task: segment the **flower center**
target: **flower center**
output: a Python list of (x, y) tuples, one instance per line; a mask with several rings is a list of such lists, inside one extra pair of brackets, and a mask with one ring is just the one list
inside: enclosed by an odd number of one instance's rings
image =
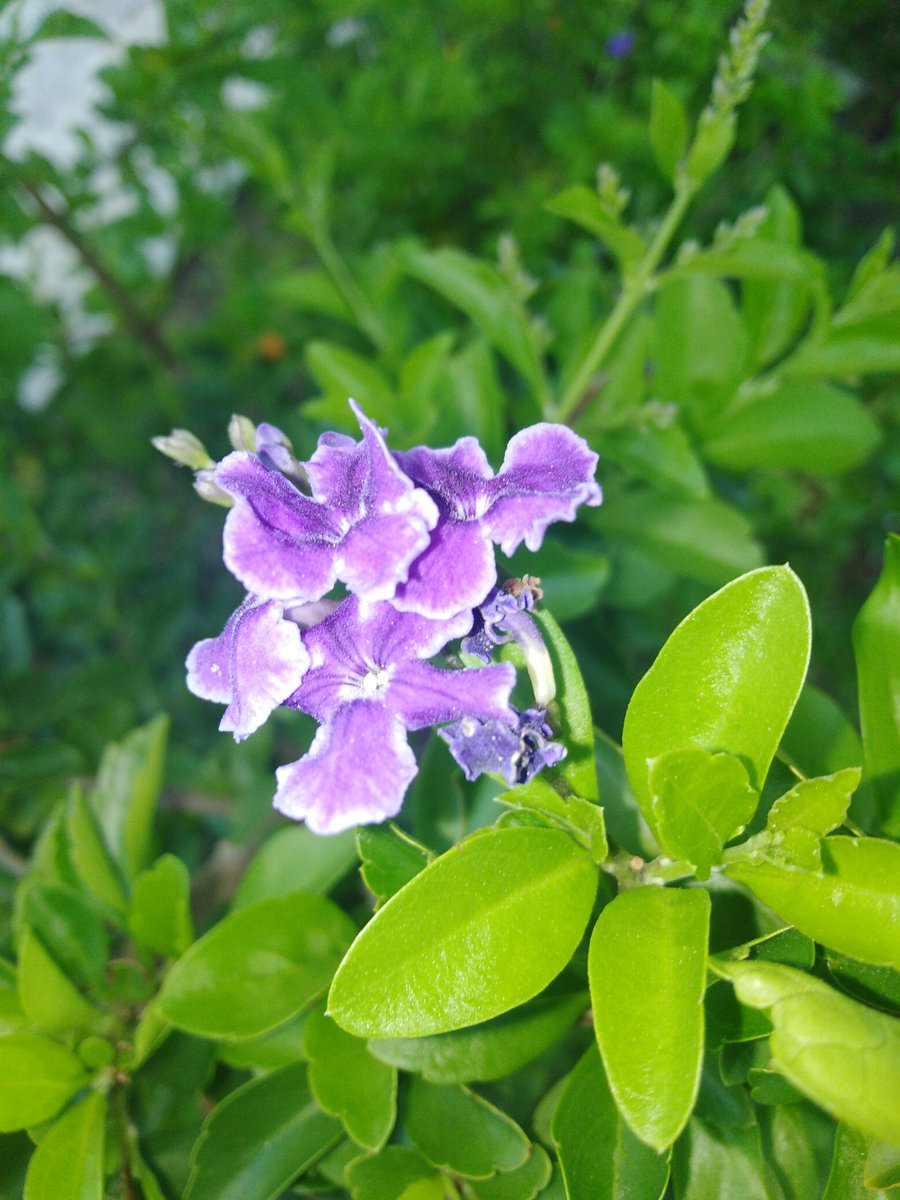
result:
[(381, 667), (376, 667), (368, 671), (362, 678), (360, 684), (361, 690), (365, 698), (374, 698), (382, 694), (386, 689), (390, 676), (388, 669)]

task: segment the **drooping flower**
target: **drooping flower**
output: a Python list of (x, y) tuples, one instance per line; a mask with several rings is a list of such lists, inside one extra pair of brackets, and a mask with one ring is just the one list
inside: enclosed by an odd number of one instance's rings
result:
[(514, 721), (490, 718), (486, 720), (467, 715), (457, 722), (437, 731), (439, 735), (447, 743), (453, 757), (462, 768), (467, 779), (473, 780), (483, 773), (500, 774), (510, 787), (528, 782), (540, 771), (561, 761), (567, 752), (561, 744), (552, 740), (553, 730), (546, 722), (544, 709), (527, 709), (515, 715)]
[(275, 806), (287, 815), (305, 821), (315, 833), (333, 833), (358, 823), (376, 822), (396, 814), (417, 767), (405, 733), (469, 716), (479, 719), (515, 720), (508, 701), (516, 676), (511, 663), (463, 670), (440, 669), (426, 662), (450, 641), (466, 633), (471, 623), (471, 612), (457, 613), (452, 619), (434, 620), (396, 610), (388, 601), (362, 607), (357, 597), (349, 597), (327, 618), (303, 634), (312, 661), (297, 691), (285, 702), (322, 722), (308, 753), (297, 762), (278, 768)]
[(472, 632), (461, 643), (462, 651), (475, 657), (486, 664), (491, 662), (497, 646), (513, 641), (519, 644), (530, 677), (536, 702), (543, 708), (556, 696), (556, 686), (551, 656), (540, 629), (531, 615), (535, 602), (543, 596), (539, 580), (526, 574), (522, 579), (509, 579), (499, 588), (492, 589), (485, 601), (475, 610)]
[(398, 583), (406, 579), (411, 562), (426, 548), (439, 515), (433, 500), (405, 476), (388, 449), (381, 431), (353, 404), (363, 435), (362, 442), (338, 434), (324, 434), (306, 469), (313, 494), (307, 495), (277, 468), (281, 458), (275, 437), (265, 441), (264, 456), (240, 450), (226, 456), (214, 472), (214, 483), (235, 500), (226, 520), (223, 543), (225, 564), (251, 593), (271, 599), (312, 602), (327, 594), (338, 580), (367, 601), (391, 598)]
[(198, 697), (228, 704), (219, 726), (220, 730), (232, 732), (239, 742), (261, 726), (272, 712), (295, 691), (310, 663), (310, 656), (302, 641), (300, 624), (288, 616), (282, 603), (249, 596), (230, 617), (220, 637), (202, 640), (193, 647), (187, 658), (187, 687)]
[(573, 521), (579, 504), (600, 505), (603, 495), (594, 478), (598, 457), (583, 439), (564, 426), (540, 423), (521, 431), (510, 440), (500, 471), (495, 476), (476, 438), (462, 437), (451, 448), (435, 450), (423, 446), (395, 455), (406, 474), (435, 499), (440, 515), (427, 546), (411, 564), (407, 579), (398, 586), (392, 602), (399, 609), (439, 619), (476, 606), (497, 582), (493, 543), (510, 556), (523, 541), (530, 550), (539, 550), (547, 526), (557, 520)]

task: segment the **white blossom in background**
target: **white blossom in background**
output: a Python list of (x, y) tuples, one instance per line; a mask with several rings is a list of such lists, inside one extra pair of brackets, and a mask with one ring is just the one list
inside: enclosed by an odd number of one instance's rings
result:
[(238, 76), (230, 76), (223, 81), (221, 88), (221, 99), (224, 106), (234, 111), (254, 111), (266, 105), (271, 97), (271, 90), (259, 82)]

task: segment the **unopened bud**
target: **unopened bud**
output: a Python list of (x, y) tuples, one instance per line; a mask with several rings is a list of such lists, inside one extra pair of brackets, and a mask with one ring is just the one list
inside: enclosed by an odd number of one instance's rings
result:
[(194, 487), (200, 497), (206, 501), (228, 508), (233, 506), (233, 498), (214, 482), (212, 470), (204, 469), (196, 472), (194, 483)]
[(236, 414), (231, 417), (228, 427), (228, 434), (229, 440), (234, 450), (255, 452), (256, 436), (256, 428), (253, 422), (243, 416)]
[(166, 456), (181, 464), (196, 470), (212, 467), (215, 463), (199, 439), (188, 430), (175, 429), (168, 435), (151, 438), (153, 446)]

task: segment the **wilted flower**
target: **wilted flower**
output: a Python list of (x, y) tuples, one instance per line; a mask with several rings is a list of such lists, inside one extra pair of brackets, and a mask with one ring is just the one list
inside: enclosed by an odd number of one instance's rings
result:
[(552, 741), (553, 730), (546, 722), (544, 709), (529, 709), (515, 714), (515, 720), (482, 719), (469, 715), (437, 732), (448, 744), (451, 754), (464, 771), (466, 778), (473, 780), (483, 773), (500, 774), (510, 787), (528, 782), (544, 767), (555, 765), (565, 757), (565, 748), (559, 743)]

